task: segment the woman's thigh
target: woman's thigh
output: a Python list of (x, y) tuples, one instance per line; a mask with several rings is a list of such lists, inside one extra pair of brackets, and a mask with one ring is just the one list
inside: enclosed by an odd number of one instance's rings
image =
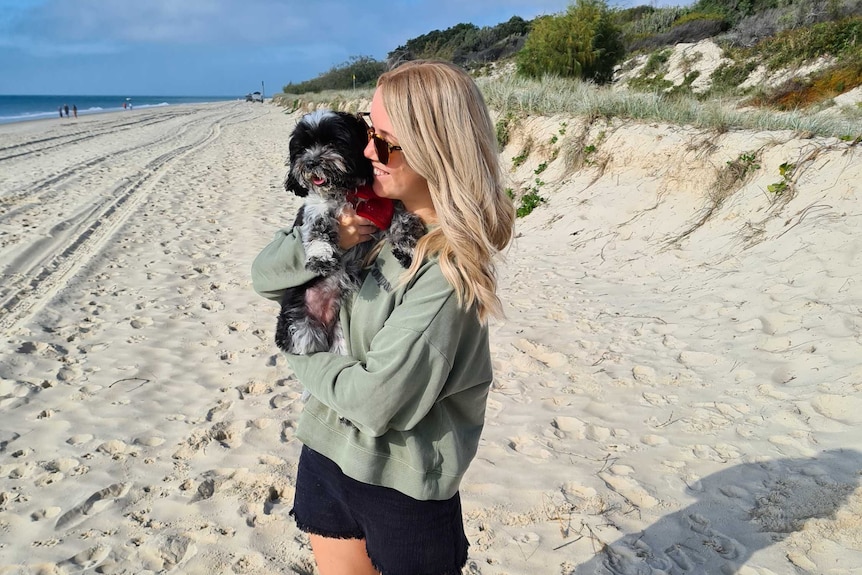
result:
[(356, 539), (336, 539), (310, 534), (309, 537), (320, 575), (379, 575), (378, 571), (374, 568), (367, 553), (364, 540)]

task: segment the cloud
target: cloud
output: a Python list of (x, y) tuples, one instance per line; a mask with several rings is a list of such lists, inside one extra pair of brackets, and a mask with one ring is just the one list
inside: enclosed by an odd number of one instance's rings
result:
[(279, 2), (275, 0), (152, 0), (132, 2), (97, 0), (50, 0), (17, 17), (12, 24), (17, 36), (59, 44), (118, 43), (169, 45), (200, 45), (230, 43), (264, 44), (282, 39), (306, 27), (306, 17), (302, 11), (294, 9), (300, 2)]
[(537, 14), (560, 11), (565, 8), (566, 0), (391, 0), (382, 8), (372, 7), (364, 0), (190, 0), (152, 0), (128, 2), (113, 0), (31, 0), (30, 4), (18, 5), (0, 28), (8, 28), (7, 38), (16, 38), (23, 48), (55, 45), (57, 50), (87, 51), (96, 47), (115, 47), (123, 44), (146, 45), (220, 45), (241, 44), (255, 46), (297, 44), (305, 42), (364, 45), (379, 48), (375, 37), (409, 37), (429, 31), (435, 27), (446, 27), (471, 20), (479, 25), (493, 25), (516, 14), (529, 18)]
[(114, 93), (223, 94), (248, 92), (248, 87), (264, 79), (269, 87), (312, 78), (359, 55), (381, 59), (411, 38), (466, 22), (482, 27), (498, 24), (516, 15), (529, 19), (539, 14), (564, 11), (570, 0), (388, 0), (384, 2), (353, 0), (0, 0), (0, 91), (42, 93)]
[(0, 39), (0, 48), (23, 50), (33, 56), (44, 58), (51, 58), (61, 56), (88, 56), (114, 54), (123, 51), (123, 47), (113, 42), (83, 42), (59, 43), (38, 38), (18, 35), (3, 35)]

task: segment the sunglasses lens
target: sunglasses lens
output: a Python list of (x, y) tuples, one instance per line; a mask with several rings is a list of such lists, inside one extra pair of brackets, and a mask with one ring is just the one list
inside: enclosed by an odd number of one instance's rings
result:
[(388, 164), (389, 156), (389, 148), (386, 142), (375, 134), (373, 137), (375, 148), (379, 161), (384, 165)]
[(373, 142), (378, 160), (385, 165), (388, 163), (389, 155), (389, 148), (386, 142), (376, 134), (371, 126), (367, 126), (367, 131), (368, 139)]

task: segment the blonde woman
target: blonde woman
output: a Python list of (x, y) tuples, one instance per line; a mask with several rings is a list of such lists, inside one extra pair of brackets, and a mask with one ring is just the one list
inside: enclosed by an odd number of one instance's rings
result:
[[(287, 355), (290, 366), (311, 396), (299, 420), (296, 435), (303, 443), (292, 513), (300, 529), (308, 533), (320, 575), (458, 575), (468, 559), (458, 488), (461, 480), (477, 449), (492, 375), (487, 320), (502, 309), (496, 292), (495, 255), (507, 245), (513, 234), (514, 210), (501, 185), (494, 127), (483, 99), (472, 79), (458, 67), (445, 62), (413, 61), (386, 73), (380, 78), (370, 108), (369, 140), (364, 153), (374, 166), (374, 191), (380, 196), (400, 201), (423, 221), (428, 232), (418, 241), (411, 267), (405, 271), (384, 243), (366, 270), (360, 290), (340, 314), (350, 355), (320, 353), (304, 356)], [(257, 258), (252, 269), (255, 290), (276, 301), (284, 289), (312, 279), (302, 266), (304, 256), (298, 234), (287, 228)], [(345, 250), (370, 239), (375, 227), (353, 213), (340, 218), (339, 246)]]

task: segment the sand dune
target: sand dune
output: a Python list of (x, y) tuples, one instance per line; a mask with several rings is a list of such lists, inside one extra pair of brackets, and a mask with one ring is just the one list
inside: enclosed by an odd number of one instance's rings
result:
[[(857, 429), (862, 422), (862, 161), (860, 148), (837, 140), (800, 139), (789, 133), (706, 133), (686, 128), (553, 117), (524, 120), (502, 155), (514, 192), (532, 187), (548, 200), (519, 222), (517, 238), (500, 268), (507, 318), (492, 324), (496, 377), (480, 452), (462, 487), (467, 527), (472, 546), (466, 574), (862, 574), (862, 440)], [(0, 126), (0, 328), (0, 574), (123, 573), (314, 573), (307, 541), (288, 518), (299, 446), (293, 435), (302, 391), (272, 342), (276, 307), (252, 293), (249, 276), (250, 262), (278, 228), (292, 221), (298, 203), (281, 189), (288, 135), (296, 118), (274, 107), (228, 102)], [(728, 178), (729, 162), (747, 167), (742, 177)], [(513, 166), (529, 139), (531, 152), (523, 165)], [(787, 189), (779, 196), (767, 189), (784, 180)]]

